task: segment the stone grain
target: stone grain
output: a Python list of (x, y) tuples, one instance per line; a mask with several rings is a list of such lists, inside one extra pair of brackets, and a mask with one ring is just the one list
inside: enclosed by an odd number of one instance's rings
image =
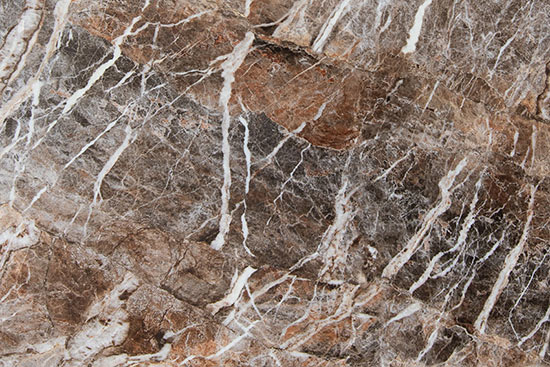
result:
[(549, 244), (550, 172), (550, 3), (546, 1), (367, 0), (141, 0), (69, 1), (7, 0), (0, 8), (0, 366), (540, 366), (550, 364)]

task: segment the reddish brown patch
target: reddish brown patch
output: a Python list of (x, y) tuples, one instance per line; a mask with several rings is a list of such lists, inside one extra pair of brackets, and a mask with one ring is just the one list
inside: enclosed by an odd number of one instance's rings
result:
[(105, 280), (102, 272), (97, 268), (92, 267), (92, 265), (75, 259), (75, 254), (65, 248), (72, 245), (60, 240), (56, 240), (52, 246), (52, 251), (46, 287), (48, 296), (46, 303), (51, 318), (54, 323), (68, 324), (70, 329), (82, 322), (85, 312), (91, 303), (104, 294), (106, 290), (110, 287), (109, 283)]

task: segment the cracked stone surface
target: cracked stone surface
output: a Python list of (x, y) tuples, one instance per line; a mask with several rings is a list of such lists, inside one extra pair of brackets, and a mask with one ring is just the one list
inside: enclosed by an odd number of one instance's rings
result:
[(387, 0), (5, 0), (0, 8), (0, 366), (166, 366), (550, 366), (550, 156), (550, 1)]

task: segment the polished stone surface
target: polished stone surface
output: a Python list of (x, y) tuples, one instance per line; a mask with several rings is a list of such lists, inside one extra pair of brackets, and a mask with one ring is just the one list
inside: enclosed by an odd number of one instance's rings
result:
[(550, 364), (550, 257), (550, 1), (389, 0), (5, 0), (0, 9), (0, 366), (538, 366)]

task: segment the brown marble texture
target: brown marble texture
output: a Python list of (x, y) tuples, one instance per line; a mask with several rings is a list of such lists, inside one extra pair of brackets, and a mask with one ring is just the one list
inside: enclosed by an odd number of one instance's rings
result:
[(303, 366), (550, 366), (550, 0), (519, 1), (416, 0), (4, 0), (0, 6), (0, 366), (112, 367), (125, 366)]

